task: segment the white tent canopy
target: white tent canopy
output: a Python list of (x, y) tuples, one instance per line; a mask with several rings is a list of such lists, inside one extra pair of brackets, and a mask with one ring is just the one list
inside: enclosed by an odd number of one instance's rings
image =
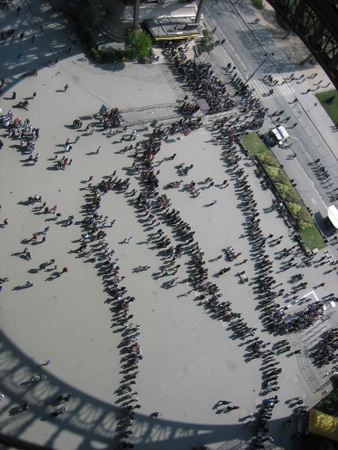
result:
[(328, 217), (331, 222), (336, 229), (338, 229), (338, 211), (336, 207), (337, 206), (331, 205), (327, 210), (328, 213)]

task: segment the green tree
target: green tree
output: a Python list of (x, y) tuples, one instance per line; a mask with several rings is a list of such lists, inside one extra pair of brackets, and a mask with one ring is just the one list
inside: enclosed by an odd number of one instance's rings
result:
[(277, 178), (279, 170), (277, 167), (275, 167), (267, 165), (268, 166), (264, 166), (266, 172), (271, 179), (274, 180)]
[(135, 60), (135, 59), (143, 61), (148, 57), (151, 47), (151, 39), (149, 35), (144, 31), (139, 30), (135, 30), (130, 32), (127, 36), (125, 40), (125, 50), (126, 58), (130, 60)]
[(279, 193), (282, 197), (284, 199), (286, 199), (287, 198), (290, 191), (291, 187), (285, 184), (281, 183), (275, 182), (276, 189), (277, 189)]
[(302, 203), (301, 199), (298, 194), (296, 190), (291, 185), (290, 188), (289, 192), (286, 195), (286, 200), (290, 202), (296, 203), (301, 205)]
[(310, 213), (306, 207), (302, 207), (299, 214), (299, 220), (302, 221), (307, 222), (311, 224), (312, 222), (312, 217)]
[(287, 202), (287, 204), (288, 208), (291, 213), (293, 217), (297, 218), (302, 207), (299, 204), (291, 202)]
[(298, 222), (299, 228), (303, 231), (309, 229), (313, 227), (313, 223), (312, 225), (311, 223), (300, 220)]
[(259, 9), (263, 9), (264, 7), (263, 0), (252, 0), (253, 5)]
[(286, 175), (283, 170), (280, 170), (277, 178), (276, 179), (277, 182), (280, 183), (290, 185), (291, 188), (292, 186), (290, 182), (289, 179)]
[(207, 29), (203, 29), (203, 37), (198, 41), (197, 45), (199, 52), (210, 52), (214, 47), (213, 38), (212, 36)]
[(268, 152), (265, 153), (265, 154), (261, 156), (261, 160), (264, 161), (264, 164), (275, 167), (280, 167), (280, 165), (276, 158), (275, 159), (274, 155)]

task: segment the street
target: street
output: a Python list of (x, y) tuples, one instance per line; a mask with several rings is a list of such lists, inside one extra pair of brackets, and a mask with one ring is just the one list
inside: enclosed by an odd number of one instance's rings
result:
[[(325, 74), (318, 66), (312, 70), (290, 62), (287, 54), (281, 46), (285, 32), (280, 27), (277, 31), (262, 18), (256, 25), (249, 25), (262, 13), (252, 6), (251, 2), (241, 0), (236, 2), (228, 1), (223, 2), (210, 0), (205, 5), (204, 15), (213, 30), (216, 23), (215, 39), (226, 39), (224, 46), (216, 46), (211, 55), (220, 72), (225, 65), (225, 59), (230, 57), (244, 80), (250, 79), (249, 86), (269, 109), (270, 117), (265, 121), (263, 132), (276, 127), (271, 115), (275, 110), (284, 111), (283, 117), (290, 116), (291, 118), (285, 126), (291, 137), (287, 140), (293, 147), (287, 152), (278, 148), (273, 149), (275, 154), (291, 179), (296, 179), (299, 191), (305, 203), (312, 211), (326, 217), (327, 208), (331, 203), (329, 193), (338, 187), (338, 167), (337, 162), (338, 150), (338, 135), (332, 132), (331, 121), (313, 93), (304, 94), (309, 88), (315, 90), (320, 77), (323, 81), (322, 86), (330, 83)], [(314, 177), (309, 164), (317, 158), (321, 159), (331, 176), (328, 189)], [(261, 80), (268, 74), (278, 81), (272, 96), (267, 96), (270, 87)], [(296, 160), (288, 161), (287, 156), (291, 153), (297, 153)], [(287, 129), (295, 123), (299, 125), (294, 129)], [(269, 11), (270, 21), (275, 12)], [(321, 73), (312, 79), (314, 72)], [(297, 103), (291, 104), (295, 98), (299, 99)], [(294, 79), (290, 81), (291, 74), (294, 74)]]

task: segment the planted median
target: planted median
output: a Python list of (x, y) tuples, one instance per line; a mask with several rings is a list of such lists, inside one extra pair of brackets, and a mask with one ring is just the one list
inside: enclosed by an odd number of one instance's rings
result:
[(279, 163), (277, 159), (269, 148), (261, 140), (257, 133), (248, 133), (242, 137), (243, 144), (248, 151), (250, 155), (257, 157), (261, 165), (274, 188), (277, 195), (284, 203), (288, 210), (294, 225), (302, 239), (304, 244), (308, 248), (312, 250), (316, 248), (319, 249), (325, 247), (325, 243), (312, 218), (311, 214)]

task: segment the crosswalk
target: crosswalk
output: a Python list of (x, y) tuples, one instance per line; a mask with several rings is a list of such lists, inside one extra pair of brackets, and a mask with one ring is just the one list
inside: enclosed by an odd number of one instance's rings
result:
[[(281, 75), (277, 74), (272, 74), (273, 79), (278, 80), (278, 84), (273, 85), (273, 86), (265, 82), (260, 79), (253, 79), (248, 82), (250, 88), (255, 90), (254, 92), (259, 96), (269, 98), (278, 97), (282, 97), (295, 95), (294, 90), (285, 83)], [(268, 94), (271, 89), (273, 89), (273, 94), (268, 96)]]

